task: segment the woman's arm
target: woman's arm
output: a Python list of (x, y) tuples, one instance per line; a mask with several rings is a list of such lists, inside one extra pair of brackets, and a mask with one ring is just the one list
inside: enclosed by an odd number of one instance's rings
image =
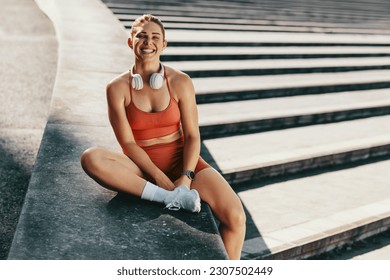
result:
[[(198, 123), (198, 114), (195, 96), (195, 90), (191, 79), (187, 74), (179, 73), (173, 81), (173, 87), (178, 99), (181, 116), (181, 120), (184, 136), (183, 170), (190, 170), (194, 171), (198, 162), (200, 153), (200, 135)], [(187, 176), (183, 175), (175, 182), (176, 186), (184, 184), (190, 187), (191, 181)]]
[(126, 95), (128, 92), (128, 84), (118, 79), (108, 84), (106, 90), (106, 96), (108, 104), (108, 114), (110, 122), (116, 137), (120, 145), (132, 161), (144, 172), (153, 178), (158, 186), (170, 190), (174, 188), (175, 186), (169, 178), (153, 163), (148, 155), (141, 147), (136, 144), (132, 131), (127, 119), (125, 107), (129, 101), (126, 102)]

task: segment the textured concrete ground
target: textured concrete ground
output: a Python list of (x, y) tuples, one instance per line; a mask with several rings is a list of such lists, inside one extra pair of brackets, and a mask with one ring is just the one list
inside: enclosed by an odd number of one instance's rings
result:
[(57, 43), (54, 30), (50, 21), (35, 4), (33, 0), (0, 0), (0, 16), (1, 20), (0, 29), (0, 128), (0, 259), (6, 258), (23, 202), (42, 135), (47, 119), (55, 77), (57, 64)]

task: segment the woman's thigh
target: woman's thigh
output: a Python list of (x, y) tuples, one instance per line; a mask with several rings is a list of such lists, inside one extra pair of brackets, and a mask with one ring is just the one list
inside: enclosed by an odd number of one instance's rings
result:
[(81, 157), (81, 163), (84, 169), (91, 178), (104, 187), (116, 191), (121, 191), (140, 196), (145, 184), (145, 178), (140, 168), (130, 159), (125, 155), (123, 153), (110, 151), (106, 149), (98, 147), (94, 147), (85, 151)]
[(100, 147), (93, 147), (88, 149), (82, 154), (81, 159), (81, 164), (86, 165), (97, 166), (102, 165), (103, 168), (108, 165), (112, 165), (113, 161), (114, 163), (119, 164), (130, 172), (144, 178), (143, 173), (139, 167), (127, 156), (121, 152), (111, 151), (107, 149)]

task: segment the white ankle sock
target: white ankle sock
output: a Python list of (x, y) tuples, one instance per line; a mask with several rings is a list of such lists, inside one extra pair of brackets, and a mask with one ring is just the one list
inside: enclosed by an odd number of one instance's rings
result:
[(147, 181), (141, 195), (141, 199), (158, 202), (160, 203), (164, 203), (164, 200), (171, 192), (160, 187)]

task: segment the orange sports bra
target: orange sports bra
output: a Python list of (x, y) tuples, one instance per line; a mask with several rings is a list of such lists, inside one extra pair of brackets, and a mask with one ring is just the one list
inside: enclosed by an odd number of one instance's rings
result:
[(181, 126), (180, 123), (180, 112), (178, 102), (172, 97), (166, 73), (164, 73), (165, 78), (168, 90), (170, 97), (169, 105), (163, 111), (153, 112), (147, 112), (143, 111), (136, 107), (133, 102), (132, 87), (130, 83), (130, 94), (132, 99), (126, 109), (126, 114), (134, 136), (135, 140), (145, 140), (149, 139), (158, 138), (169, 135), (179, 131)]

